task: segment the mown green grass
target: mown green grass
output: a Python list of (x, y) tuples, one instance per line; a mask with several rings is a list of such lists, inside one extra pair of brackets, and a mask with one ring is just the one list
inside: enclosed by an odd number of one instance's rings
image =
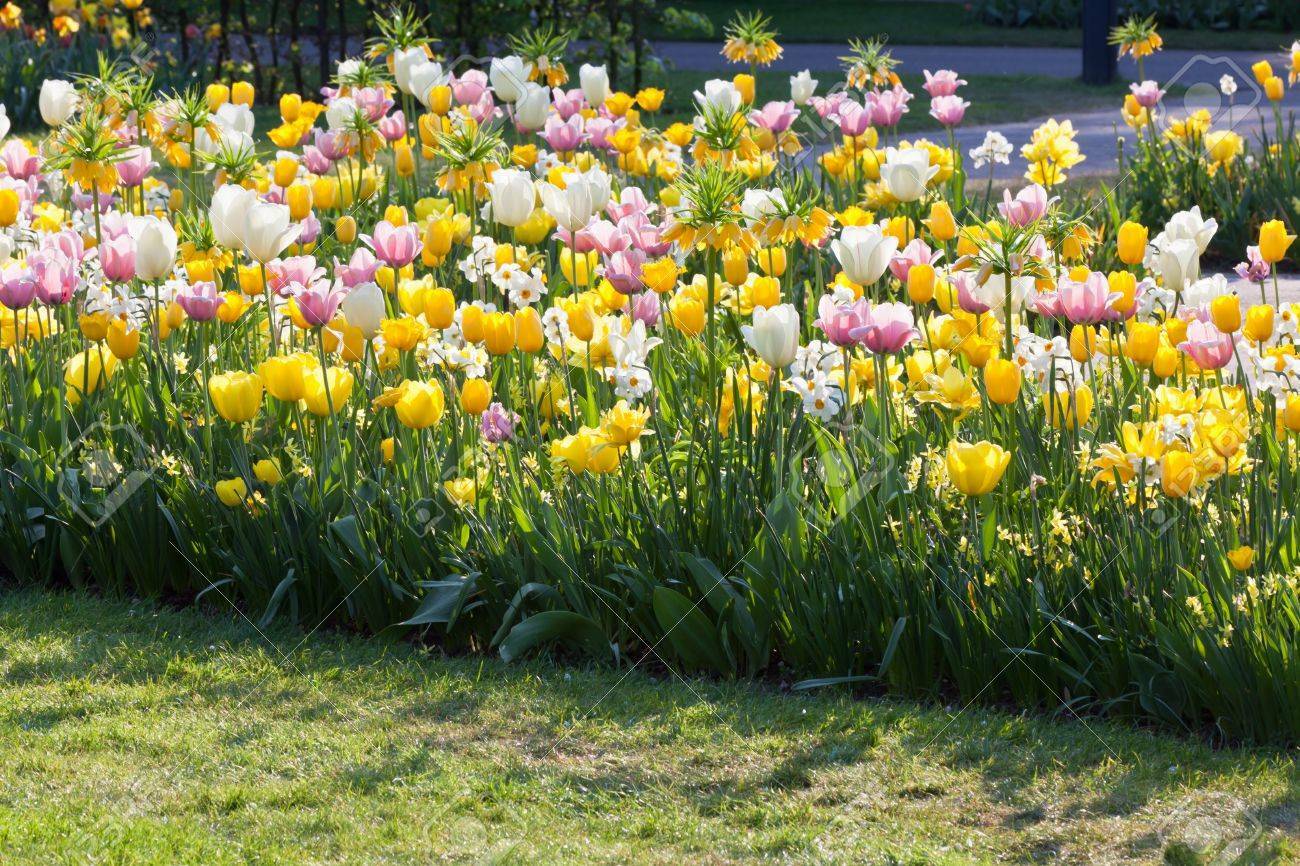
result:
[(859, 700), (840, 695), (783, 695), (768, 687), (556, 666), (544, 661), (512, 666), (486, 659), (446, 659), (378, 639), (260, 629), (241, 618), (67, 593), (8, 590), (0, 601), (0, 856), (4, 863), (518, 863), (981, 862), (1154, 862), (1207, 814), (1235, 819), (1244, 809), (1259, 826), (1248, 863), (1286, 862), (1299, 855), (1300, 776), (1293, 756), (1265, 751), (1221, 751), (1108, 723), (1061, 723), (994, 712)]
[[(908, 0), (823, 0), (811, 6), (806, 0), (766, 0), (742, 4), (731, 0), (680, 0), (672, 5), (704, 15), (713, 26), (713, 35), (660, 33), (661, 38), (720, 39), (723, 29), (737, 8), (760, 9), (770, 15), (784, 42), (846, 42), (850, 36), (864, 37), (885, 33), (894, 44), (1048, 47), (1079, 47), (1083, 41), (1080, 28), (1023, 27), (1013, 28), (992, 26), (972, 19), (965, 4)], [(1289, 34), (1268, 30), (1226, 31), (1161, 28), (1168, 48), (1206, 49), (1273, 50), (1289, 42)]]

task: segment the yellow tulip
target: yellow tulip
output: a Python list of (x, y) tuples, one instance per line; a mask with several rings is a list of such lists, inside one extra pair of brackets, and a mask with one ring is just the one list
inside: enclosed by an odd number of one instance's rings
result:
[(1042, 396), (1050, 426), (1061, 428), (1077, 428), (1087, 424), (1094, 406), (1094, 397), (1090, 388), (1086, 385), (1081, 384), (1073, 391), (1049, 391)]
[(1166, 495), (1174, 499), (1181, 499), (1191, 491), (1199, 478), (1194, 457), (1190, 454), (1182, 451), (1167, 451), (1161, 461), (1161, 487)]
[(343, 215), (335, 222), (335, 236), (340, 243), (346, 244), (350, 244), (355, 241), (357, 232), (357, 226), (354, 218), (350, 215)]
[(230, 90), (230, 99), (234, 104), (248, 106), (252, 106), (254, 101), (255, 94), (253, 85), (246, 81), (238, 81), (233, 84)]
[(234, 423), (243, 423), (255, 417), (262, 404), (263, 384), (259, 375), (238, 371), (232, 371), (211, 376), (208, 384), (210, 397), (217, 412), (224, 420)]
[(118, 364), (118, 358), (112, 354), (106, 354), (97, 348), (90, 348), (69, 358), (64, 367), (64, 380), (67, 387), (67, 402), (74, 407), (80, 402), (83, 396), (96, 393), (113, 375)]
[(1215, 298), (1211, 303), (1210, 308), (1211, 319), (1215, 327), (1226, 334), (1234, 333), (1241, 328), (1241, 314), (1240, 301), (1236, 295), (1223, 295)]
[(741, 73), (734, 76), (733, 80), (733, 84), (741, 96), (743, 102), (748, 105), (753, 104), (755, 97), (755, 80), (754, 76), (746, 73)]
[(306, 374), (319, 366), (317, 361), (304, 353), (268, 357), (259, 367), (258, 372), (266, 391), (274, 398), (283, 402), (295, 402), (304, 398), (306, 387)]
[(988, 361), (983, 370), (987, 394), (992, 403), (1000, 405), (1009, 405), (1017, 400), (1022, 382), (1021, 372), (1018, 364), (1013, 360), (995, 358)]
[(1244, 572), (1249, 570), (1254, 561), (1255, 553), (1254, 549), (1250, 546), (1246, 545), (1242, 545), (1232, 550), (1227, 552), (1227, 557), (1230, 563), (1235, 570)]
[(394, 407), (399, 422), (408, 429), (421, 430), (436, 424), (441, 418), (445, 409), (445, 396), (441, 385), (436, 382), (411, 381), (404, 385), (403, 392)]
[(1272, 306), (1267, 304), (1252, 305), (1247, 311), (1243, 328), (1244, 335), (1249, 339), (1256, 342), (1266, 341), (1272, 335), (1274, 328), (1274, 310)]
[(351, 395), (354, 383), (354, 376), (345, 368), (335, 366), (324, 370), (318, 367), (305, 377), (303, 399), (309, 412), (319, 417), (326, 417), (341, 410), (347, 403)]
[(253, 466), (253, 471), (256, 478), (263, 483), (272, 486), (278, 483), (284, 478), (279, 465), (274, 459), (265, 458), (256, 462)]
[(247, 484), (241, 476), (235, 478), (217, 482), (214, 486), (219, 500), (223, 505), (233, 508), (239, 506), (244, 502), (247, 495)]
[(936, 241), (946, 242), (951, 240), (957, 236), (957, 228), (954, 216), (946, 201), (938, 200), (931, 207), (928, 219), (923, 221)]
[(912, 303), (920, 305), (925, 304), (932, 300), (935, 295), (936, 277), (935, 268), (931, 264), (919, 263), (911, 266), (907, 275), (907, 292), (909, 299)]
[(967, 496), (982, 496), (993, 490), (1002, 478), (1010, 462), (1011, 454), (1000, 446), (990, 442), (965, 443), (955, 440), (949, 446), (946, 455), (946, 465), (949, 478), (958, 491)]
[(516, 336), (517, 347), (523, 352), (530, 354), (535, 354), (541, 351), (545, 343), (544, 331), (540, 316), (533, 307), (526, 307), (515, 312)]
[(1276, 219), (1265, 222), (1261, 227), (1259, 234), (1259, 250), (1261, 258), (1271, 264), (1275, 264), (1285, 256), (1290, 246), (1296, 240), (1296, 235), (1288, 234), (1284, 223)]
[(1117, 242), (1119, 259), (1127, 265), (1135, 265), (1141, 263), (1145, 256), (1148, 244), (1149, 230), (1143, 225), (1130, 221), (1126, 221), (1119, 227)]
[(515, 319), (509, 312), (493, 312), (483, 315), (483, 332), (485, 346), (489, 354), (497, 356), (504, 355), (510, 352), (515, 346)]
[(479, 378), (469, 378), (463, 383), (459, 397), (460, 408), (468, 414), (476, 416), (482, 414), (487, 408), (491, 400), (493, 392), (491, 384), (487, 380)]
[(1125, 346), (1125, 353), (1132, 361), (1141, 366), (1148, 366), (1154, 361), (1157, 351), (1160, 347), (1159, 339), (1160, 335), (1160, 328), (1155, 323), (1132, 321), (1128, 329), (1128, 334)]

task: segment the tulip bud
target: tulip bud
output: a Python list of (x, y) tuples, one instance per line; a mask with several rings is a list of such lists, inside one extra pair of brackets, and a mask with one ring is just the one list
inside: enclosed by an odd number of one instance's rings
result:
[(15, 190), (7, 188), (0, 190), (0, 226), (7, 227), (14, 225), (20, 210), (21, 202)]
[(991, 402), (1000, 405), (1010, 405), (1018, 399), (1022, 379), (1019, 365), (1013, 360), (995, 358), (987, 362), (983, 372), (987, 394)]
[(336, 220), (335, 229), (335, 234), (338, 240), (344, 244), (350, 244), (355, 241), (357, 232), (357, 226), (354, 218), (350, 215), (343, 215)]
[(508, 354), (515, 347), (515, 322), (513, 316), (507, 312), (494, 312), (485, 314), (483, 318), (483, 329), (485, 346), (489, 354), (496, 356)]
[(1210, 308), (1211, 320), (1218, 329), (1226, 334), (1234, 333), (1240, 329), (1242, 320), (1239, 298), (1235, 295), (1222, 295), (1211, 302)]
[(1093, 357), (1097, 349), (1097, 339), (1095, 329), (1088, 325), (1079, 324), (1072, 327), (1069, 342), (1070, 353), (1074, 360), (1080, 363), (1084, 363)]
[(1187, 332), (1188, 324), (1186, 320), (1174, 317), (1166, 320), (1164, 324), (1164, 328), (1170, 345), (1176, 346), (1185, 341), (1187, 337)]
[(252, 84), (246, 81), (238, 81), (233, 84), (230, 91), (230, 99), (234, 104), (248, 106), (252, 106), (254, 102), (254, 88)]
[(673, 325), (680, 331), (689, 336), (697, 336), (704, 331), (705, 317), (705, 309), (703, 304), (697, 299), (688, 295), (679, 295), (670, 302), (669, 307)]
[(748, 105), (753, 104), (755, 97), (755, 88), (756, 84), (754, 76), (746, 73), (742, 73), (734, 76), (733, 81), (733, 85), (740, 94), (743, 102)]
[(1148, 243), (1149, 231), (1145, 226), (1131, 221), (1125, 221), (1118, 230), (1118, 254), (1121, 261), (1128, 265), (1135, 265), (1141, 263), (1144, 259)]
[(205, 93), (208, 109), (210, 112), (214, 113), (223, 105), (230, 101), (231, 94), (230, 88), (223, 84), (219, 83), (212, 83), (207, 86)]
[(1243, 332), (1248, 339), (1257, 342), (1262, 342), (1266, 340), (1272, 335), (1274, 327), (1274, 310), (1271, 305), (1261, 304), (1252, 306), (1247, 310)]
[(114, 318), (110, 321), (105, 340), (112, 354), (117, 360), (129, 360), (137, 354), (142, 334), (138, 328), (128, 328), (126, 322), (119, 318)]
[(253, 466), (253, 471), (256, 478), (263, 483), (272, 486), (279, 483), (283, 478), (283, 474), (278, 463), (273, 459), (265, 458), (256, 462)]
[(1297, 236), (1287, 234), (1285, 224), (1276, 219), (1265, 222), (1261, 227), (1259, 234), (1259, 252), (1262, 259), (1270, 264), (1274, 264), (1282, 259)]
[(1110, 292), (1120, 295), (1111, 304), (1111, 308), (1121, 315), (1126, 316), (1132, 313), (1136, 299), (1137, 279), (1132, 273), (1125, 271), (1118, 271), (1108, 274), (1107, 279)]
[(305, 183), (298, 181), (291, 184), (287, 189), (285, 196), (290, 212), (291, 220), (300, 221), (306, 218), (311, 211), (313, 202), (311, 188)]
[(1270, 101), (1275, 102), (1281, 101), (1285, 95), (1285, 87), (1281, 78), (1275, 75), (1269, 77), (1264, 83), (1265, 94)]
[(286, 188), (293, 183), (297, 175), (298, 164), (296, 160), (289, 156), (282, 156), (276, 159), (273, 169), (273, 179), (276, 186)]
[(438, 85), (430, 89), (428, 97), (428, 106), (433, 115), (440, 116), (446, 115), (450, 111), (453, 94), (450, 85)]
[(925, 304), (934, 298), (936, 278), (934, 267), (929, 264), (919, 263), (911, 266), (907, 275), (907, 290), (908, 296), (912, 303), (920, 305)]
[(484, 379), (478, 378), (465, 379), (460, 392), (459, 400), (460, 408), (468, 414), (476, 416), (481, 415), (487, 408), (491, 400), (493, 392), (491, 384)]
[(1273, 77), (1273, 70), (1269, 61), (1265, 60), (1259, 60), (1251, 66), (1251, 70), (1258, 84), (1263, 86), (1269, 78)]
[(775, 277), (783, 276), (787, 267), (787, 255), (785, 247), (778, 246), (765, 248), (759, 251), (756, 257), (759, 267), (765, 274)]
[(540, 352), (544, 345), (545, 341), (544, 331), (540, 317), (534, 307), (526, 307), (515, 312), (516, 326), (516, 341), (519, 349), (523, 352), (533, 354)]
[(1285, 427), (1292, 432), (1300, 432), (1300, 395), (1296, 394), (1288, 395), (1282, 415), (1282, 420)]
[(738, 246), (732, 246), (724, 251), (722, 258), (723, 262), (723, 274), (727, 282), (735, 286), (743, 285), (749, 273), (748, 261), (744, 250)]
[(298, 119), (300, 114), (303, 100), (299, 94), (295, 93), (285, 93), (280, 97), (279, 104), (279, 109), (283, 120), (287, 123), (291, 123)]
[(952, 211), (946, 201), (940, 200), (931, 205), (929, 217), (925, 222), (932, 236), (936, 241), (946, 242), (957, 236), (957, 229)]
[(461, 327), (462, 335), (466, 342), (473, 343), (483, 342), (485, 336), (484, 323), (485, 314), (482, 307), (470, 304), (463, 308), (461, 312)]
[(1157, 350), (1151, 365), (1153, 374), (1160, 379), (1166, 379), (1173, 375), (1178, 370), (1182, 357), (1179, 351), (1169, 346), (1160, 346)]
[(1141, 366), (1149, 366), (1153, 361), (1160, 346), (1159, 341), (1160, 331), (1158, 326), (1149, 322), (1134, 322), (1129, 325), (1127, 340), (1125, 346), (1125, 354), (1135, 363)]
[(758, 277), (753, 280), (752, 285), (751, 299), (753, 307), (773, 307), (781, 303), (781, 289), (779, 281), (772, 277)]
[(1161, 458), (1161, 487), (1165, 494), (1173, 499), (1180, 499), (1185, 497), (1197, 482), (1198, 474), (1193, 456), (1183, 451), (1169, 451)]
[(426, 321), (430, 327), (441, 330), (449, 327), (454, 323), (455, 305), (455, 299), (453, 294), (449, 289), (438, 287), (427, 292), (424, 298), (424, 312)]
[(401, 177), (411, 177), (415, 172), (415, 162), (414, 155), (410, 146), (403, 141), (394, 145), (394, 163), (397, 174)]

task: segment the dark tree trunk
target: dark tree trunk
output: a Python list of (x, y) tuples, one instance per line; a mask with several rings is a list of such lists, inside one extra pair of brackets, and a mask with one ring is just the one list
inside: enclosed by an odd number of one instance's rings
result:
[(289, 10), (289, 30), (291, 62), (296, 92), (303, 94), (305, 87), (301, 55), (300, 36), (300, 25), (299, 18), (302, 0), (292, 0)]
[(327, 23), (328, 7), (328, 0), (318, 0), (317, 34), (320, 87), (325, 87), (329, 82), (330, 41)]

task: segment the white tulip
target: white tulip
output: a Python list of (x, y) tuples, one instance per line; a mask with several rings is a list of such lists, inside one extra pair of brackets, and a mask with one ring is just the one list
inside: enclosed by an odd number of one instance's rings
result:
[(897, 250), (898, 238), (884, 235), (879, 225), (847, 226), (842, 230), (840, 238), (832, 242), (832, 250), (848, 278), (859, 285), (873, 285), (884, 273)]
[(786, 204), (782, 190), (746, 189), (741, 204), (741, 211), (751, 224), (768, 220), (780, 210), (785, 208)]
[(819, 82), (811, 77), (809, 70), (804, 70), (795, 75), (790, 77), (791, 98), (794, 103), (801, 106), (807, 104), (813, 95)]
[(534, 82), (527, 82), (524, 87), (515, 105), (515, 122), (521, 129), (530, 133), (542, 129), (546, 122), (551, 103), (549, 90), (545, 87)]
[(881, 179), (889, 193), (900, 202), (912, 202), (918, 200), (924, 196), (928, 182), (937, 174), (939, 167), (930, 164), (928, 151), (920, 149), (901, 149), (889, 148), (886, 153), (886, 162), (880, 166)]
[(744, 326), (741, 330), (746, 341), (762, 359), (775, 369), (785, 368), (794, 362), (799, 346), (800, 321), (798, 312), (794, 305), (787, 303), (768, 308), (759, 306), (753, 309), (752, 326)]
[(73, 83), (56, 79), (46, 79), (42, 84), (38, 99), (39, 109), (43, 119), (49, 126), (55, 127), (60, 126), (68, 120), (77, 109), (79, 102), (79, 97)]
[(502, 102), (511, 103), (516, 102), (524, 93), (525, 86), (529, 81), (530, 68), (520, 57), (512, 55), (502, 58), (492, 58), (489, 68), (489, 79), (493, 90)]
[(177, 233), (169, 221), (153, 216), (132, 217), (128, 224), (128, 230), (136, 245), (136, 275), (142, 280), (149, 282), (161, 280), (168, 276), (174, 268), (177, 251), (178, 240)]
[(421, 104), (428, 108), (430, 93), (434, 87), (447, 84), (449, 79), (441, 64), (436, 62), (427, 61), (415, 67), (409, 73), (411, 92)]
[(516, 169), (497, 169), (493, 174), (492, 179), (487, 185), (490, 196), (492, 217), (498, 223), (512, 227), (518, 227), (528, 219), (534, 208), (536, 196), (531, 176), (527, 171)]
[(254, 131), (254, 116), (251, 109), (245, 105), (226, 103), (219, 107), (216, 113), (212, 116), (214, 124), (224, 132), (240, 133), (251, 137)]
[(1195, 282), (1199, 279), (1200, 265), (1199, 261), (1200, 253), (1196, 241), (1190, 238), (1180, 238), (1162, 243), (1156, 258), (1156, 268), (1163, 279), (1165, 288), (1174, 292), (1181, 292), (1191, 283)]
[(380, 331), (382, 322), (387, 315), (385, 300), (383, 292), (376, 282), (365, 282), (357, 285), (351, 289), (341, 304), (342, 311), (348, 324), (359, 329), (365, 338), (371, 339)]
[(414, 94), (411, 84), (411, 70), (429, 62), (423, 48), (418, 46), (406, 49), (400, 49), (394, 53), (394, 77), (398, 88), (403, 92), (409, 94)]
[(711, 79), (705, 82), (704, 91), (693, 91), (701, 112), (710, 107), (732, 114), (738, 111), (743, 100), (741, 94), (731, 81), (719, 79)]
[(538, 188), (540, 192), (544, 209), (556, 222), (559, 227), (574, 232), (586, 226), (593, 216), (604, 208), (610, 198), (610, 177), (598, 166), (594, 166), (586, 172), (571, 172), (564, 177), (566, 185), (564, 190), (548, 182), (541, 183)]
[(2, 104), (0, 104), (0, 140), (4, 140), (11, 128), (11, 122), (7, 115), (7, 108)]
[(209, 210), (209, 218), (217, 244), (231, 250), (239, 250), (243, 245), (243, 239), (249, 210), (258, 198), (255, 190), (248, 189), (236, 184), (225, 184), (218, 189), (214, 195)]
[(343, 129), (350, 125), (358, 113), (359, 109), (355, 101), (350, 97), (340, 97), (331, 101), (325, 112), (327, 125), (330, 130)]
[(604, 103), (609, 94), (609, 79), (607, 71), (604, 65), (583, 64), (580, 69), (580, 82), (581, 88), (588, 103), (592, 108), (597, 109)]
[(244, 249), (253, 260), (264, 263), (275, 258), (297, 238), (301, 227), (296, 223), (291, 222), (289, 206), (257, 200), (248, 208), (243, 240)]
[(1218, 227), (1217, 221), (1213, 218), (1206, 220), (1202, 218), (1199, 206), (1195, 206), (1189, 210), (1177, 213), (1168, 221), (1163, 232), (1155, 240), (1158, 247), (1163, 240), (1173, 241), (1180, 239), (1189, 239), (1195, 242), (1199, 254), (1204, 254)]

